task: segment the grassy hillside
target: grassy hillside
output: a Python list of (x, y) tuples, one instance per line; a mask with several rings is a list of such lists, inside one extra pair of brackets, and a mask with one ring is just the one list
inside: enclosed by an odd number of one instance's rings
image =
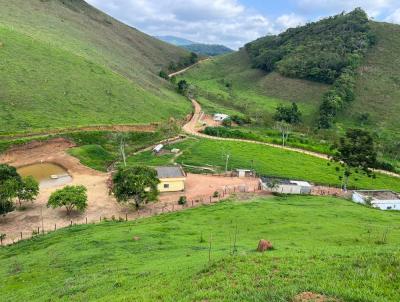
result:
[[(80, 0), (56, 0), (42, 1), (38, 0), (26, 1), (21, 0), (11, 1), (0, 0), (0, 56), (5, 59), (0, 63), (1, 82), (0, 101), (2, 108), (0, 123), (0, 132), (29, 131), (35, 129), (93, 124), (126, 123), (140, 123), (164, 120), (172, 116), (179, 118), (185, 115), (190, 109), (190, 105), (181, 97), (174, 93), (172, 87), (157, 76), (158, 70), (172, 62), (189, 54), (185, 51), (148, 36), (113, 19)], [(156, 104), (160, 110), (151, 112)]]
[(213, 113), (219, 111), (231, 114), (248, 114), (269, 128), (273, 127), (272, 116), (278, 103), (287, 104), (293, 101), (297, 102), (303, 114), (303, 123), (300, 127), (300, 131), (307, 132), (307, 135), (316, 135), (326, 140), (337, 138), (348, 127), (360, 127), (365, 128), (373, 132), (383, 158), (400, 167), (399, 159), (400, 153), (399, 144), (400, 138), (398, 129), (400, 125), (397, 117), (400, 112), (399, 93), (400, 64), (398, 64), (398, 55), (400, 47), (400, 26), (394, 24), (370, 22), (371, 32), (376, 36), (376, 44), (368, 51), (356, 77), (355, 88), (355, 99), (346, 105), (345, 109), (338, 115), (336, 124), (332, 130), (312, 133), (308, 130), (316, 127), (322, 97), (331, 87), (330, 85), (304, 80), (285, 77), (274, 71), (268, 73), (261, 70), (252, 68), (252, 64), (245, 49), (233, 54), (229, 54), (204, 63), (189, 71), (181, 76), (198, 87), (199, 100), (204, 106), (206, 112)]
[[(400, 272), (398, 245), (400, 244), (399, 213), (377, 211), (342, 200), (331, 198), (296, 197), (279, 198), (255, 199), (250, 202), (226, 202), (213, 206), (207, 206), (183, 212), (163, 215), (134, 222), (104, 222), (100, 225), (86, 225), (69, 228), (6, 248), (0, 248), (0, 293), (3, 301), (198, 301), (291, 301), (294, 296), (305, 291), (317, 292), (346, 301), (394, 302), (400, 299), (398, 288)], [(258, 242), (262, 238), (270, 240), (274, 246), (275, 250), (261, 254), (255, 252)], [(209, 240), (212, 235), (211, 262), (209, 263)], [(236, 253), (232, 255), (235, 232), (236, 236)], [(140, 237), (138, 241), (132, 240), (135, 236)]]

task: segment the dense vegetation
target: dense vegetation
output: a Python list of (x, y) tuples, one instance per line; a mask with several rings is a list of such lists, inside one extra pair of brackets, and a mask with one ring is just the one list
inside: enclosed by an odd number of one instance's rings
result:
[[(231, 201), (178, 213), (172, 213), (133, 222), (104, 222), (99, 225), (85, 225), (68, 228), (5, 248), (0, 248), (0, 294), (3, 301), (127, 301), (288, 301), (301, 292), (310, 291), (347, 301), (397, 302), (400, 298), (398, 288), (400, 273), (400, 257), (398, 249), (400, 242), (399, 213), (378, 211), (335, 198), (307, 197), (259, 198), (250, 202), (237, 202)], [(261, 254), (255, 252), (258, 242), (262, 238), (272, 241), (275, 250)], [(210, 263), (209, 258), (210, 238), (212, 238)]]
[[(48, 1), (33, 0), (31, 1), (18, 0), (14, 1), (1, 1), (0, 20), (0, 76), (2, 80), (0, 94), (0, 133), (23, 131), (29, 132), (38, 129), (58, 128), (97, 124), (135, 124), (166, 120), (172, 116), (180, 118), (190, 111), (190, 104), (173, 91), (173, 85), (159, 78), (156, 73), (171, 62), (178, 62), (190, 56), (188, 52), (177, 47), (163, 43), (117, 21), (92, 7), (83, 0), (69, 1), (54, 0)], [(159, 110), (152, 110), (156, 105)]]
[(342, 14), (300, 27), (291, 29), (277, 36), (269, 36), (255, 41), (246, 45), (254, 66), (269, 71), (276, 70), (284, 76), (307, 79), (334, 85), (332, 89), (324, 95), (320, 110), (319, 126), (323, 128), (331, 127), (333, 120), (346, 102), (354, 101), (355, 71), (360, 65), (367, 51), (375, 43), (376, 37), (371, 33), (368, 17), (362, 9), (357, 9), (347, 14)]

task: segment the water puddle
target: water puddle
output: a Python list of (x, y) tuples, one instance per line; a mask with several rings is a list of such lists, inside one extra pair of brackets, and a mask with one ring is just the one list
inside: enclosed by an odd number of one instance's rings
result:
[(37, 163), (39, 164), (34, 164), (21, 167), (17, 169), (18, 172), (22, 177), (31, 176), (37, 180), (40, 184), (40, 188), (46, 188), (53, 187), (66, 184), (72, 181), (72, 177), (68, 173), (66, 169), (59, 165), (52, 163)]

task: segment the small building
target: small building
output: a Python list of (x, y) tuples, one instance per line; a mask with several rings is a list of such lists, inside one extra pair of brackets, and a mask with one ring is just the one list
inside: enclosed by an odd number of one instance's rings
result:
[(153, 148), (153, 152), (156, 153), (160, 153), (161, 151), (164, 147), (164, 146), (163, 144), (159, 144)]
[(166, 166), (164, 167), (157, 167), (156, 169), (158, 177), (160, 181), (158, 188), (159, 192), (179, 192), (185, 190), (186, 174), (180, 166)]
[(400, 210), (400, 195), (392, 191), (388, 190), (358, 190), (353, 192), (352, 199), (354, 202), (369, 205), (375, 208), (378, 208), (382, 210)]
[(214, 114), (213, 119), (214, 121), (218, 121), (220, 122), (224, 121), (224, 120), (229, 118), (229, 115), (219, 113), (215, 113), (217, 114)]
[(263, 190), (283, 194), (295, 194), (299, 195), (306, 194), (311, 194), (312, 189), (312, 185), (305, 181), (290, 180), (282, 179), (271, 177), (262, 177), (260, 180), (261, 187)]
[(245, 169), (236, 169), (235, 171), (235, 175), (239, 177), (240, 178), (250, 177), (254, 177), (255, 176), (255, 172), (253, 170)]

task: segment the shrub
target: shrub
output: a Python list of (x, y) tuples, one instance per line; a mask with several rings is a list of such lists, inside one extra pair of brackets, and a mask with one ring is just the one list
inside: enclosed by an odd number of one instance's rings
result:
[(213, 194), (214, 199), (215, 198), (218, 198), (220, 195), (221, 194), (217, 191), (216, 190)]
[(178, 199), (178, 204), (181, 205), (185, 205), (187, 202), (187, 197), (185, 196), (180, 196), (179, 201)]

